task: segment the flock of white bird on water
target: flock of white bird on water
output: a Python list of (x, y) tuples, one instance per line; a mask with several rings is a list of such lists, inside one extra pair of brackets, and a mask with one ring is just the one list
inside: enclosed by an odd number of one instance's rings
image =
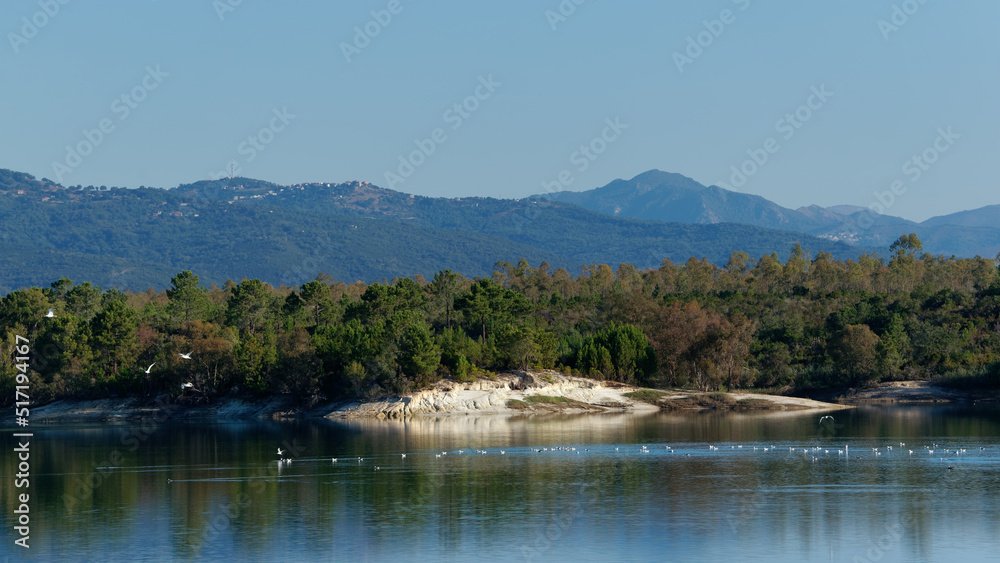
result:
[[(820, 460), (820, 455), (828, 456), (833, 451), (845, 460), (851, 459), (849, 445), (845, 444), (843, 448), (816, 446), (809, 448), (791, 446), (787, 449), (792, 453), (799, 452), (806, 455), (814, 463)], [(967, 448), (941, 449), (937, 443), (923, 447), (927, 454), (932, 456), (937, 452), (939, 456), (953, 456), (960, 457), (967, 454)], [(582, 452), (575, 447), (555, 447), (529, 448), (536, 453), (551, 451), (575, 452), (579, 456)], [(882, 447), (872, 447), (871, 452), (876, 458), (882, 454), (894, 451), (894, 445), (887, 445)], [(279, 467), (292, 464), (292, 458), (283, 457), (287, 450), (277, 449)], [(773, 444), (768, 446), (752, 446), (754, 451), (771, 452), (777, 450)], [(899, 448), (906, 449), (908, 455), (912, 457), (916, 453), (923, 453), (919, 450), (907, 449), (905, 442), (899, 442)], [(181, 383), (181, 391), (196, 390), (192, 382)], [(639, 445), (639, 453), (650, 454), (649, 445)], [(192, 352), (176, 354), (182, 359), (192, 360)], [(56, 318), (55, 309), (49, 308), (45, 318)], [(730, 444), (730, 450), (744, 450), (743, 444)], [(833, 422), (833, 416), (825, 415), (818, 420), (821, 425), (828, 419)], [(664, 445), (664, 452), (675, 453), (675, 449), (668, 445)], [(446, 456), (449, 452), (434, 453), (436, 460)], [(150, 375), (154, 362), (142, 371)], [(720, 447), (708, 444), (709, 451), (718, 451)], [(489, 454), (487, 450), (476, 450), (475, 453), (482, 455)], [(939, 461), (951, 461), (951, 457), (939, 457)], [(407, 454), (402, 452), (400, 460), (406, 460)], [(500, 449), (498, 454), (505, 455), (507, 450)], [(461, 456), (466, 451), (461, 449), (456, 451)], [(339, 458), (333, 457), (331, 463), (337, 463)], [(375, 465), (373, 470), (378, 471), (382, 467)], [(365, 459), (358, 457), (357, 462), (362, 463)], [(947, 469), (954, 470), (954, 465), (948, 465)], [(582, 451), (589, 452), (591, 448), (583, 448)], [(855, 454), (855, 459), (861, 459), (862, 456)], [(980, 452), (985, 451), (986, 447), (980, 447)], [(693, 453), (686, 453), (685, 456), (690, 457)], [(614, 448), (617, 453), (619, 446)]]
[[(905, 452), (910, 458), (925, 452), (929, 456), (939, 455), (938, 461), (952, 461), (951, 456), (960, 457), (967, 454), (967, 448), (941, 448), (937, 443), (923, 446), (922, 450), (907, 449), (905, 442), (898, 442), (898, 451), (895, 444), (868, 448), (855, 449), (853, 454), (848, 443), (842, 447), (816, 446), (807, 447), (789, 446), (787, 451), (794, 454), (801, 454), (815, 464), (825, 457), (832, 459), (864, 459), (863, 453), (870, 453), (869, 458), (877, 459), (884, 454), (896, 451)], [(551, 447), (531, 447), (526, 449), (531, 453), (558, 452), (573, 453), (580, 455), (590, 452), (592, 448), (567, 446), (555, 446)], [(774, 444), (747, 446), (745, 449), (743, 444), (729, 444), (729, 451), (752, 451), (764, 453), (775, 452), (779, 449)], [(482, 449), (467, 450), (460, 449), (453, 451), (432, 452), (436, 460), (451, 454), (463, 455), (467, 453), (481, 455), (491, 454), (490, 450)], [(669, 454), (676, 453), (676, 449), (670, 445), (656, 446), (651, 450), (649, 445), (638, 444), (638, 454), (649, 454), (656, 450)], [(279, 447), (277, 451), (279, 467), (290, 466), (293, 460), (284, 456), (286, 451)], [(331, 461), (334, 465), (342, 461), (356, 461), (352, 458), (344, 458), (332, 457)], [(684, 453), (684, 457), (690, 457), (703, 449), (691, 447), (691, 451)], [(720, 451), (720, 447), (709, 443), (707, 447), (709, 452)], [(500, 455), (506, 455), (507, 450), (499, 449), (492, 452)], [(400, 461), (405, 463), (408, 453), (400, 453)], [(364, 463), (364, 458), (359, 456), (356, 460), (358, 464)], [(378, 471), (384, 468), (378, 465), (373, 465), (373, 470)], [(622, 446), (615, 446), (614, 451), (619, 453)], [(821, 418), (821, 422), (832, 417), (828, 415)], [(980, 447), (979, 452), (985, 452), (986, 447)], [(948, 470), (954, 469), (954, 465), (947, 465)], [(836, 454), (837, 458), (832, 458), (830, 454)]]

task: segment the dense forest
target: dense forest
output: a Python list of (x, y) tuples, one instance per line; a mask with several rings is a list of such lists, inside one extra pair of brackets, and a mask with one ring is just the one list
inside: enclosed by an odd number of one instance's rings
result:
[[(492, 376), (496, 371), (537, 367), (654, 387), (685, 386), (703, 390), (757, 388), (785, 391), (862, 386), (888, 380), (939, 378), (979, 387), (1000, 385), (1000, 275), (994, 260), (942, 258), (924, 254), (915, 234), (898, 238), (888, 261), (866, 254), (856, 261), (839, 261), (822, 252), (812, 260), (797, 246), (783, 264), (775, 254), (756, 259), (736, 251), (722, 268), (693, 258), (680, 265), (664, 260), (660, 268), (641, 270), (627, 264), (587, 266), (575, 277), (564, 269), (498, 262), (491, 277), (469, 279), (445, 269), (427, 280), (419, 276), (372, 284), (338, 282), (323, 274), (299, 287), (273, 287), (254, 278), (205, 288), (189, 270), (176, 274), (167, 290), (127, 293), (61, 279), (44, 288), (33, 287), (10, 292), (0, 302), (0, 334), (4, 341), (1, 396), (10, 403), (17, 374), (28, 372), (33, 405), (64, 397), (153, 396), (165, 393), (203, 402), (225, 394), (294, 394), (304, 404), (349, 397), (369, 398), (421, 388), (443, 378), (462, 380)], [(18, 335), (30, 341), (30, 363), (17, 363)]]
[(251, 276), (271, 285), (300, 286), (322, 271), (339, 280), (368, 282), (417, 273), (429, 278), (446, 268), (470, 276), (490, 276), (495, 260), (542, 262), (574, 272), (586, 264), (627, 262), (642, 268), (657, 267), (664, 257), (680, 262), (691, 256), (706, 257), (715, 264), (724, 265), (738, 240), (741, 249), (755, 257), (778, 252), (784, 260), (795, 242), (815, 252), (825, 251), (840, 259), (855, 259), (864, 252), (885, 254), (889, 242), (870, 249), (798, 233), (731, 223), (703, 225), (641, 221), (598, 213), (550, 199), (510, 200), (480, 197), (436, 198), (411, 195), (360, 182), (282, 185), (241, 177), (198, 182), (167, 189), (141, 187), (134, 189), (82, 186), (64, 187), (21, 173), (0, 169), (0, 237), (6, 246), (0, 256), (0, 295), (28, 286), (44, 286), (61, 277), (88, 281), (103, 288), (137, 291), (166, 289), (172, 276), (183, 270), (194, 271), (205, 285)]

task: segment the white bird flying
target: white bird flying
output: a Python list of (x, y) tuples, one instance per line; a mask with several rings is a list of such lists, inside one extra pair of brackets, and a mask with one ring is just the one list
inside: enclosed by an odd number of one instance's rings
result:
[(150, 374), (151, 370), (151, 369), (155, 363), (155, 362), (151, 364), (143, 371), (147, 374)]
[(47, 314), (44, 316), (47, 318), (55, 318), (58, 316), (53, 312), (55, 312), (55, 308), (49, 308)]
[(191, 358), (192, 360), (191, 355), (194, 352), (190, 352), (186, 354), (180, 353), (177, 354), (184, 359), (190, 360)]

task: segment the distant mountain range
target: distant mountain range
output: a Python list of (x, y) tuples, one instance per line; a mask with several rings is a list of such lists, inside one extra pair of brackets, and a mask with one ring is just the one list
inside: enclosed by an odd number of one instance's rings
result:
[[(704, 187), (683, 176), (654, 171), (583, 194), (561, 194), (558, 199), (429, 198), (383, 189), (365, 182), (315, 183), (286, 186), (245, 178), (198, 182), (171, 188), (68, 188), (24, 173), (0, 170), (0, 295), (27, 285), (45, 286), (62, 276), (106, 287), (137, 290), (166, 287), (172, 275), (188, 268), (208, 284), (255, 277), (274, 284), (299, 285), (324, 272), (341, 281), (393, 279), (451, 269), (468, 276), (489, 275), (498, 260), (515, 263), (523, 257), (534, 267), (545, 261), (553, 268), (565, 268), (575, 275), (583, 265), (628, 263), (643, 267), (657, 267), (665, 258), (682, 263), (695, 256), (723, 265), (733, 251), (742, 250), (755, 258), (775, 252), (784, 259), (796, 243), (814, 255), (822, 250), (843, 259), (886, 249), (888, 243), (867, 247), (805, 233), (812, 221), (808, 212), (786, 210), (761, 198)], [(884, 236), (888, 242), (913, 229), (902, 228)], [(836, 211), (811, 211), (822, 218)]]
[(619, 217), (689, 224), (736, 223), (774, 229), (788, 230), (865, 247), (887, 247), (903, 233), (916, 233), (923, 243), (925, 251), (937, 255), (965, 257), (979, 256), (994, 258), (1000, 250), (1000, 204), (932, 218), (920, 223), (886, 215), (879, 215), (863, 207), (844, 205), (824, 208), (814, 205), (795, 210), (786, 208), (759, 196), (726, 190), (717, 186), (705, 186), (680, 174), (651, 170), (628, 180), (616, 180), (603, 187), (583, 192), (560, 192), (539, 195), (534, 198), (575, 204), (590, 210)]

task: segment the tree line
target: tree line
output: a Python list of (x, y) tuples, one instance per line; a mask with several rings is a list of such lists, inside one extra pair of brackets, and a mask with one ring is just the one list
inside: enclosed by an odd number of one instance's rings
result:
[(504, 370), (538, 368), (654, 387), (678, 386), (709, 390), (746, 388), (787, 389), (856, 387), (889, 380), (944, 378), (991, 386), (1000, 385), (1000, 274), (995, 260), (946, 258), (924, 254), (916, 235), (904, 235), (892, 245), (888, 261), (873, 255), (840, 261), (823, 252), (811, 258), (797, 245), (784, 263), (772, 254), (753, 261), (745, 252), (734, 252), (724, 267), (693, 258), (681, 265), (666, 260), (656, 269), (594, 264), (574, 276), (564, 269), (498, 262), (491, 277), (471, 279), (445, 269), (427, 280), (420, 276), (379, 283), (344, 283), (323, 275), (299, 287), (273, 287), (254, 278), (205, 288), (190, 270), (176, 274), (167, 290), (130, 293), (59, 279), (46, 288), (31, 287), (11, 292), (0, 300), (0, 336), (6, 344), (0, 367), (4, 400), (10, 402), (19, 368), (13, 350), (17, 334), (31, 340), (30, 379), (33, 404), (60, 398), (174, 395), (203, 401), (231, 393), (294, 394), (306, 403), (335, 398), (369, 398), (423, 388), (444, 377), (464, 381)]

